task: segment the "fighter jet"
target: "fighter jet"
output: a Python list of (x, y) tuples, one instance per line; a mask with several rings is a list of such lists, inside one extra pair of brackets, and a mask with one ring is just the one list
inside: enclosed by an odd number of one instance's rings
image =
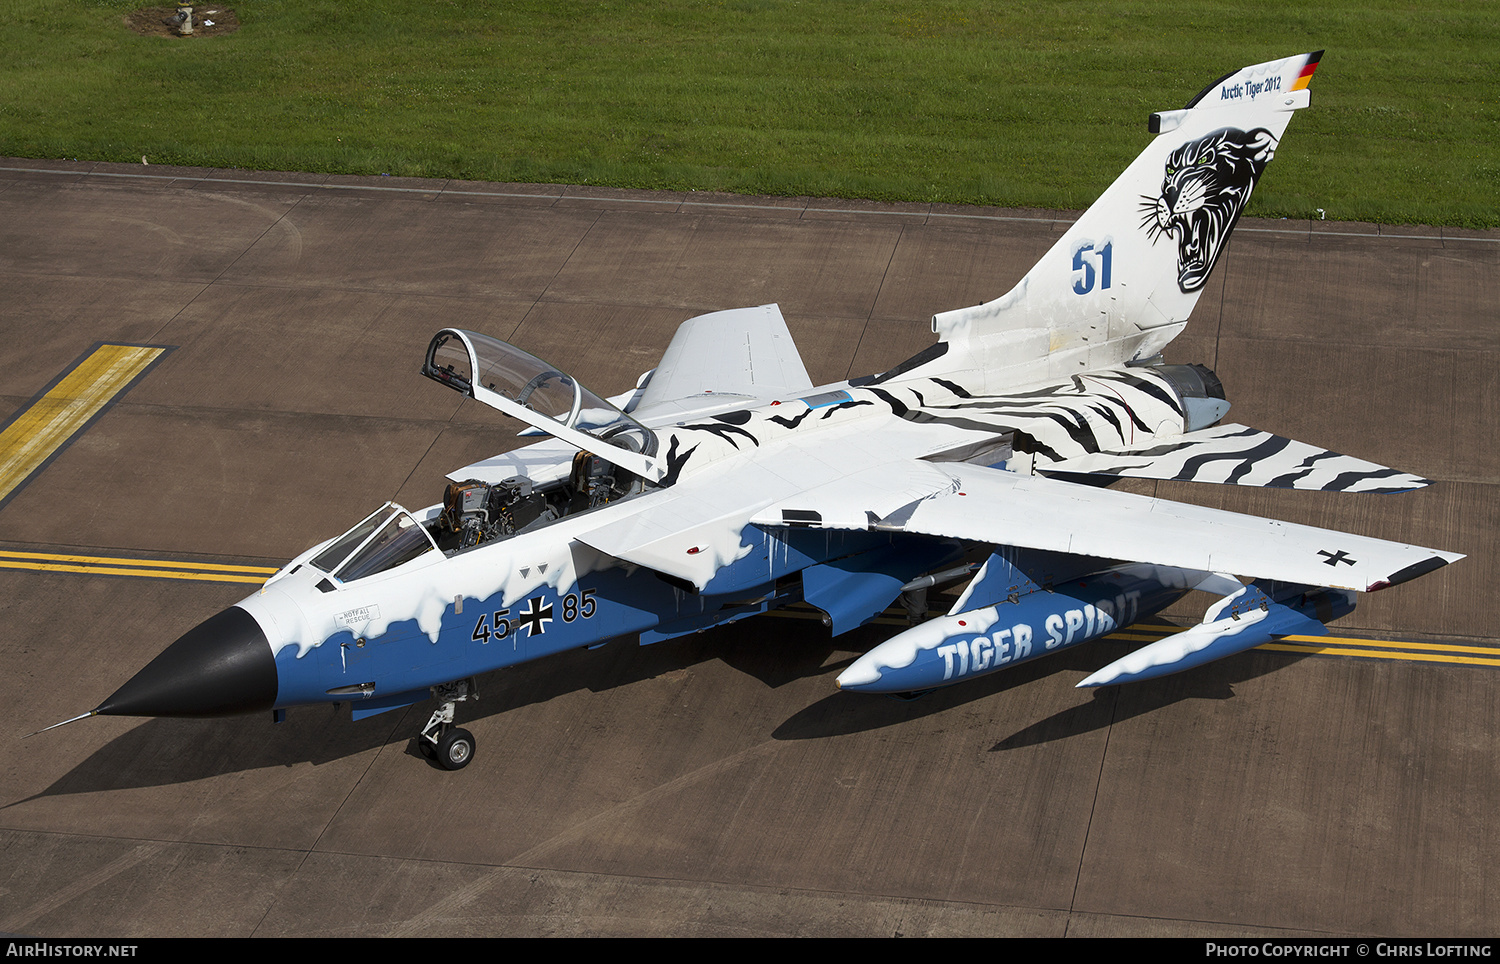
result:
[[(1356, 594), (1399, 584), (1462, 558), (1457, 554), (1118, 492), (1105, 485), (1131, 477), (1363, 493), (1414, 490), (1428, 480), (1223, 420), (1229, 408), (1220, 380), (1203, 365), (1165, 365), (1159, 353), (1181, 330), (1294, 112), (1305, 107), (1320, 52), (1244, 68), (1215, 81), (1180, 109), (1150, 115), (1150, 145), (1012, 290), (991, 302), (934, 315), (935, 344), (885, 373), (814, 387), (776, 304), (716, 312), (683, 322), (658, 366), (624, 396), (601, 398), (555, 366), (481, 332), (444, 328), (429, 342), (421, 373), (522, 423), (539, 442), (456, 470), (439, 503), (413, 512), (392, 502), (292, 560), (251, 596), (193, 628), (87, 715), (220, 716), (347, 700), (356, 719), (437, 697), (438, 707), (416, 740), (425, 755), (454, 770), (473, 759), (475, 738), (453, 720), (478, 675), (634, 633), (647, 645), (801, 603), (822, 611), (833, 635), (858, 627), (903, 598), (917, 622), (848, 665), (836, 681), (844, 690), (909, 694), (960, 682), (1111, 633), (1198, 589), (1217, 595), (1199, 624), (1106, 665), (1078, 685), (1097, 687), (1181, 671), (1284, 635), (1317, 633), (1353, 608)], [(923, 620), (925, 589), (969, 580), (946, 615)]]

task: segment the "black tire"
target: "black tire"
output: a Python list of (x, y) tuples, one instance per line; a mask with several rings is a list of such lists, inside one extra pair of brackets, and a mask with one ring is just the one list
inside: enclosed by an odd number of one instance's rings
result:
[(424, 734), (419, 734), (416, 740), (417, 747), (420, 753), (428, 760), (435, 760), (437, 751), (435, 744), (426, 738)]
[(449, 770), (460, 770), (472, 760), (475, 749), (474, 738), (468, 731), (460, 728), (452, 728), (440, 738), (436, 751), (436, 758), (443, 767)]

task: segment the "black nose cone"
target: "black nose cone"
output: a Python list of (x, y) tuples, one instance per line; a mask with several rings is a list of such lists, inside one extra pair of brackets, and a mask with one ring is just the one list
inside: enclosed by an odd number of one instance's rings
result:
[(215, 717), (270, 710), (275, 702), (278, 686), (274, 657), (267, 638), (255, 619), (245, 610), (233, 606), (203, 622), (177, 640), (97, 708), (96, 713), (106, 715), (180, 717)]

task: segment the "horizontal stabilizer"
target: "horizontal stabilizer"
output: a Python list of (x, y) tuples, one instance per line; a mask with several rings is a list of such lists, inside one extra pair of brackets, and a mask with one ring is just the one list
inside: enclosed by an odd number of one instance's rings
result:
[(1238, 424), (1226, 424), (1190, 433), (1176, 440), (1146, 447), (1101, 452), (1036, 467), (1047, 474), (1079, 474), (1309, 490), (1372, 493), (1396, 493), (1430, 485), (1431, 480)]
[(1352, 594), (1345, 592), (1326, 593), (1318, 591), (1301, 595), (1285, 604), (1273, 601), (1259, 586), (1250, 585), (1212, 605), (1200, 624), (1153, 643), (1107, 665), (1076, 685), (1081, 688), (1148, 680), (1187, 670), (1288, 635), (1326, 635), (1326, 624), (1302, 610), (1312, 608), (1324, 619), (1336, 618), (1354, 609)]

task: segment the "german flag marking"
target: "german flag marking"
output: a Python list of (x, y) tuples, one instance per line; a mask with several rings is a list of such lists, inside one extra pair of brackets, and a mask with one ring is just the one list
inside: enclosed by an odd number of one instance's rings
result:
[(1290, 89), (1294, 91), (1304, 89), (1308, 87), (1324, 51), (1320, 50), (1310, 55), (1298, 78)]

